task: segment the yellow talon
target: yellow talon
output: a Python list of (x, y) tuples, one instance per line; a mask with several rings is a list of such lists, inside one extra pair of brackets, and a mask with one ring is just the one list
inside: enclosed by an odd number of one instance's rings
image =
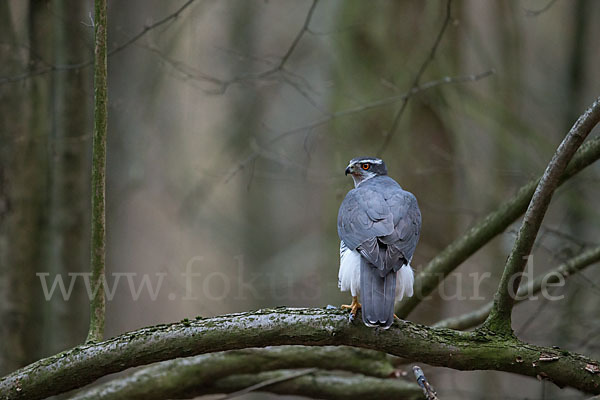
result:
[(360, 309), (362, 307), (360, 303), (358, 302), (358, 298), (357, 296), (353, 296), (352, 299), (352, 303), (349, 305), (341, 305), (341, 308), (344, 309), (350, 309), (353, 316), (356, 316), (358, 309)]

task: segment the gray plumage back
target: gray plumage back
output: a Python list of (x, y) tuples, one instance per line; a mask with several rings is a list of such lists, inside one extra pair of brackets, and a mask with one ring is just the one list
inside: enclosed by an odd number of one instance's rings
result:
[(389, 176), (376, 176), (363, 182), (357, 187), (349, 191), (341, 205), (338, 216), (338, 233), (340, 238), (350, 250), (356, 250), (361, 254), (360, 277), (360, 291), (363, 321), (370, 326), (390, 327), (393, 321), (397, 273), (404, 265), (408, 265), (414, 253), (420, 234), (421, 216), (417, 201), (413, 194), (404, 190)]
[[(339, 236), (349, 249), (358, 251), (379, 269), (387, 273), (393, 270), (397, 271), (401, 266), (408, 263), (413, 256), (420, 234), (421, 216), (417, 201), (413, 194), (402, 189), (396, 181), (387, 176), (378, 176), (364, 182), (358, 187), (349, 191), (342, 203), (339, 210), (337, 227)], [(386, 245), (385, 255), (381, 255), (379, 251), (380, 245)]]

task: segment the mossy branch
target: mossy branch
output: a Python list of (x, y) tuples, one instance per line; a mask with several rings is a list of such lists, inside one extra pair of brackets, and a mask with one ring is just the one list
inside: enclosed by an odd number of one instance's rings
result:
[[(525, 287), (520, 287), (516, 299), (516, 303), (527, 300), (529, 295), (535, 295), (548, 286), (559, 282), (561, 278), (566, 278), (595, 263), (600, 262), (600, 247), (595, 247), (571, 259), (552, 270), (537, 277)], [(490, 302), (476, 310), (457, 317), (453, 317), (445, 319), (434, 324), (433, 327), (455, 329), (462, 330), (471, 328), (482, 324), (487, 318), (493, 307), (493, 301)]]
[[(214, 353), (166, 361), (146, 367), (126, 377), (116, 379), (84, 391), (71, 398), (72, 400), (103, 399), (108, 400), (131, 399), (160, 400), (168, 398), (189, 398), (214, 393), (228, 393), (253, 385), (258, 382), (268, 382), (271, 376), (287, 375), (277, 370), (311, 368), (317, 367), (321, 370), (338, 370), (361, 374), (353, 376), (330, 375), (321, 371), (310, 375), (308, 380), (297, 378), (283, 384), (270, 385), (259, 390), (298, 395), (311, 393), (318, 398), (364, 398), (372, 388), (379, 388), (369, 398), (383, 398), (374, 396), (378, 395), (387, 398), (419, 398), (420, 390), (416, 384), (396, 379), (376, 379), (389, 377), (394, 373), (394, 368), (385, 354), (370, 350), (339, 346), (331, 347), (280, 346), (264, 349), (248, 349)], [(341, 385), (332, 385), (334, 392), (328, 392), (324, 384), (338, 378), (341, 380)], [(277, 371), (267, 374), (260, 374), (268, 371)]]
[[(474, 253), (507, 228), (524, 213), (540, 180), (538, 179), (530, 182), (520, 188), (516, 195), (504, 203), (496, 210), (490, 213), (471, 228), (464, 234), (449, 245), (428, 263), (423, 270), (415, 277), (415, 296), (409, 298), (405, 297), (396, 307), (396, 314), (402, 318), (406, 317), (423, 299), (434, 291), (441, 282), (445, 278)], [(578, 150), (561, 177), (559, 185), (565, 182), (600, 158), (600, 138), (596, 138), (586, 143)]]
[(598, 362), (574, 353), (524, 343), (511, 336), (500, 335), (483, 329), (473, 332), (463, 332), (424, 326), (402, 321), (395, 323), (388, 331), (369, 329), (358, 319), (350, 324), (347, 312), (339, 310), (277, 308), (145, 328), (98, 343), (85, 344), (51, 357), (36, 362), (5, 377), (0, 380), (0, 397), (38, 399), (62, 393), (85, 385), (103, 376), (133, 367), (175, 358), (243, 348), (283, 345), (308, 345), (312, 346), (341, 345), (366, 348), (433, 365), (463, 370), (498, 370), (551, 380), (559, 386), (569, 386), (589, 393), (600, 394), (600, 376), (589, 371), (600, 367)]
[(527, 262), (527, 258), (530, 254), (538, 232), (555, 190), (559, 186), (561, 179), (568, 164), (592, 129), (600, 122), (600, 98), (597, 98), (593, 104), (581, 115), (559, 146), (549, 163), (536, 189), (527, 209), (512, 250), (506, 263), (500, 283), (494, 299), (494, 305), (485, 323), (487, 327), (495, 331), (512, 332), (511, 321), (512, 308), (515, 302), (515, 295), (518, 291), (522, 274)]
[[(261, 390), (283, 395), (298, 395), (311, 398), (349, 400), (347, 399), (368, 400), (395, 399), (415, 400), (422, 399), (423, 395), (419, 387), (397, 379), (382, 379), (359, 375), (340, 376), (331, 372), (316, 371), (310, 374), (281, 382), (266, 387)], [(256, 385), (271, 379), (284, 378), (295, 371), (287, 371), (281, 370), (252, 374), (233, 375), (217, 381), (210, 389), (217, 393), (227, 393), (239, 391), (252, 385)]]
[(99, 341), (103, 338), (105, 314), (104, 270), (105, 266), (105, 181), (106, 159), (107, 124), (107, 31), (106, 0), (95, 0), (95, 15), (94, 22), (95, 44), (94, 69), (94, 121), (92, 167), (92, 211), (91, 234), (91, 269), (92, 275), (91, 279), (94, 295), (90, 303), (90, 325), (87, 340)]

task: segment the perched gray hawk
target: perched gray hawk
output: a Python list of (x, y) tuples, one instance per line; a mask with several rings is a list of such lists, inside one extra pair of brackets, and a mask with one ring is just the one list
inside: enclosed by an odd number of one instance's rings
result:
[[(410, 263), (419, 238), (421, 223), (421, 216), (417, 201), (413, 194), (402, 189), (398, 183), (388, 176), (385, 164), (380, 158), (363, 157), (350, 160), (344, 174), (351, 174), (356, 188), (349, 191), (339, 209), (337, 226), (340, 239), (340, 265), (338, 285), (342, 291), (351, 291), (353, 304), (341, 306), (345, 308), (350, 308), (353, 315), (361, 308), (363, 321), (367, 326), (389, 328), (394, 320), (394, 301), (413, 295), (414, 278)], [(357, 300), (360, 293), (362, 305)]]

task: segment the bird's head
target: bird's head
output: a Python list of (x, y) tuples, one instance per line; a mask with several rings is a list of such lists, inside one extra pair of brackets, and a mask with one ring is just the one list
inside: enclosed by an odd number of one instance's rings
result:
[(375, 157), (358, 157), (351, 160), (350, 161), (345, 171), (345, 175), (351, 174), (356, 187), (362, 182), (376, 176), (387, 175), (387, 169), (383, 160)]

